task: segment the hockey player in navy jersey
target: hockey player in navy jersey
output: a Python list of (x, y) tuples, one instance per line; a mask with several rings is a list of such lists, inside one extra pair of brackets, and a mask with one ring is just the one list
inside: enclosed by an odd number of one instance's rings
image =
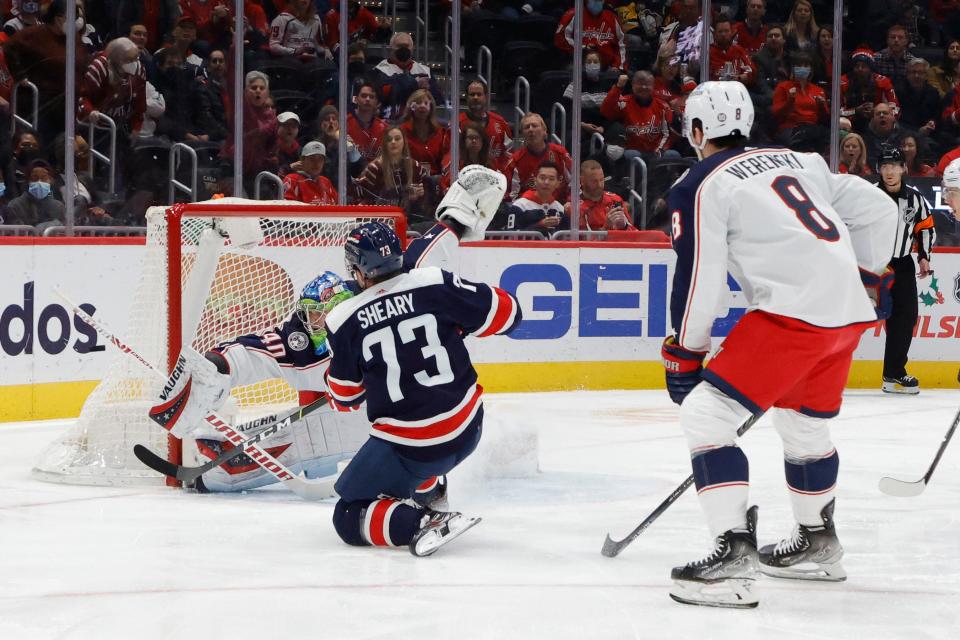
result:
[[(838, 413), (852, 358), (862, 332), (889, 311), (889, 287), (893, 275), (885, 270), (898, 219), (893, 201), (859, 177), (832, 174), (820, 156), (781, 148), (744, 148), (755, 114), (747, 89), (738, 82), (708, 82), (699, 86), (686, 101), (683, 132), (702, 159), (675, 184), (669, 196), (676, 265), (670, 305), (675, 334), (665, 340), (662, 351), (669, 394), (679, 405), (700, 503), (716, 543), (708, 557), (673, 569), (671, 597), (682, 603), (732, 607), (755, 607), (759, 600), (750, 590), (757, 570), (775, 577), (834, 581), (846, 578), (841, 562), (843, 551), (834, 527), (834, 494), (840, 460), (829, 435), (828, 421)], [(737, 429), (748, 417), (768, 411), (783, 442), (785, 474), (796, 525), (791, 537), (758, 550), (756, 539), (757, 507), (748, 508), (748, 461), (737, 445)], [(705, 366), (715, 319), (723, 313), (728, 273), (740, 284), (749, 307)]]
[(334, 488), (340, 496), (332, 519), (337, 533), (350, 545), (407, 546), (415, 556), (427, 556), (480, 521), (456, 512), (439, 511), (437, 478), (449, 472), (475, 450), (480, 438), (483, 413), (481, 390), (463, 338), (508, 334), (521, 321), (518, 301), (502, 289), (468, 281), (435, 267), (404, 271), (404, 260), (399, 239), (388, 226), (372, 221), (351, 231), (344, 249), (346, 268), (363, 292), (335, 308), (326, 318), (327, 335), (332, 357), (326, 385), (336, 402), (349, 407), (365, 402), (371, 426), (370, 437), (342, 473)]

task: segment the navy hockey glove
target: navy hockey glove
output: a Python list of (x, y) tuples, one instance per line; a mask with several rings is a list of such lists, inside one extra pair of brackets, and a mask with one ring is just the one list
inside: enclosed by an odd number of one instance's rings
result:
[(888, 265), (880, 276), (860, 268), (860, 273), (861, 279), (866, 289), (868, 296), (874, 304), (878, 320), (884, 320), (890, 316), (892, 311), (892, 301), (891, 290), (894, 280), (894, 271)]
[(677, 344), (673, 335), (664, 340), (661, 353), (666, 373), (666, 386), (672, 401), (679, 405), (700, 381), (703, 368), (702, 364), (707, 352), (697, 352), (689, 350)]

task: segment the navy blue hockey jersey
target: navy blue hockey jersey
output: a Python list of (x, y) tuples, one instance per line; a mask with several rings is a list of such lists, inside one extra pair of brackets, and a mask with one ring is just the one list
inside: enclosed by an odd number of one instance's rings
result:
[(366, 401), (373, 437), (406, 446), (427, 447), (451, 441), (463, 432), (479, 410), (482, 391), (463, 339), (467, 334), (479, 337), (510, 333), (522, 318), (518, 301), (509, 293), (482, 283), (469, 282), (434, 266), (410, 271), (374, 285), (338, 306), (327, 317), (328, 341), (332, 354), (326, 385), (339, 404), (353, 406)]

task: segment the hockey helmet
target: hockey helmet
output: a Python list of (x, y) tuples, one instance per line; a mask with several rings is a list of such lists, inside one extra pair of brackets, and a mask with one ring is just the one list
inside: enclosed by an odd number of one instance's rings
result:
[(906, 163), (905, 158), (899, 147), (892, 145), (883, 145), (877, 158), (876, 169), (879, 172), (881, 166), (885, 164), (896, 164), (905, 165)]
[[(683, 119), (683, 131), (684, 135), (699, 155), (707, 140), (733, 135), (749, 136), (754, 120), (754, 106), (745, 86), (737, 81), (708, 81), (699, 85), (691, 92), (686, 101)], [(693, 137), (693, 120), (699, 120), (704, 136), (702, 144), (697, 145)]]
[(304, 288), (297, 304), (297, 314), (311, 338), (316, 353), (319, 354), (326, 350), (326, 338), (325, 319), (327, 314), (337, 305), (354, 295), (345, 281), (336, 274), (330, 271), (326, 271), (319, 276), (310, 281)]
[(960, 158), (951, 161), (944, 170), (942, 177), (942, 189), (960, 189)]
[(401, 270), (403, 263), (403, 254), (400, 240), (392, 228), (380, 221), (372, 221), (364, 224), (352, 230), (347, 237), (344, 249), (344, 256), (347, 272), (351, 274), (356, 270), (367, 279), (379, 278)]
[(459, 172), (457, 179), (447, 192), (436, 211), (436, 220), (454, 219), (466, 227), (462, 240), (471, 241), (483, 240), (485, 230), (492, 220), (503, 200), (506, 190), (506, 177), (501, 173), (480, 165), (467, 165)]

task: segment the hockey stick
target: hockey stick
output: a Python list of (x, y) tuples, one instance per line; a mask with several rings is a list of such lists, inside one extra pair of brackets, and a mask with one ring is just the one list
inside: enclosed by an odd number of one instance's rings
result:
[[(249, 444), (243, 451), (297, 495), (307, 500), (319, 500), (335, 496), (333, 489), (336, 477), (332, 476), (313, 480), (304, 479), (294, 474), (278, 460), (266, 452), (256, 444)], [(121, 351), (132, 356), (162, 380), (166, 380), (167, 376), (144, 358), (131, 347), (119, 339), (98, 321), (68, 298), (59, 288), (54, 288), (54, 292), (70, 307), (75, 314)], [(204, 418), (209, 424), (222, 433), (236, 446), (243, 445), (244, 436), (235, 430), (215, 412)]]
[[(670, 495), (627, 536), (623, 539), (618, 541), (612, 539), (608, 533), (600, 553), (606, 557), (615, 557), (666, 511), (694, 482), (694, 477), (691, 473)], [(737, 437), (741, 436), (752, 427), (763, 414), (753, 414), (737, 431)]]
[(288, 428), (295, 422), (328, 404), (328, 397), (324, 394), (321, 398), (309, 404), (284, 413), (265, 416), (240, 425), (234, 426), (234, 430), (243, 433), (256, 428), (268, 425), (265, 429), (232, 448), (222, 452), (219, 456), (199, 466), (190, 467), (172, 463), (140, 444), (134, 446), (134, 453), (141, 462), (158, 472), (182, 482), (192, 482), (204, 473), (221, 465), (243, 454), (246, 448)]
[(927, 472), (921, 479), (914, 481), (899, 480), (891, 477), (882, 477), (879, 482), (880, 491), (888, 495), (898, 497), (911, 497), (921, 494), (926, 487), (955, 431), (960, 423), (960, 411), (958, 411), (952, 424), (946, 433), (934, 458)]

